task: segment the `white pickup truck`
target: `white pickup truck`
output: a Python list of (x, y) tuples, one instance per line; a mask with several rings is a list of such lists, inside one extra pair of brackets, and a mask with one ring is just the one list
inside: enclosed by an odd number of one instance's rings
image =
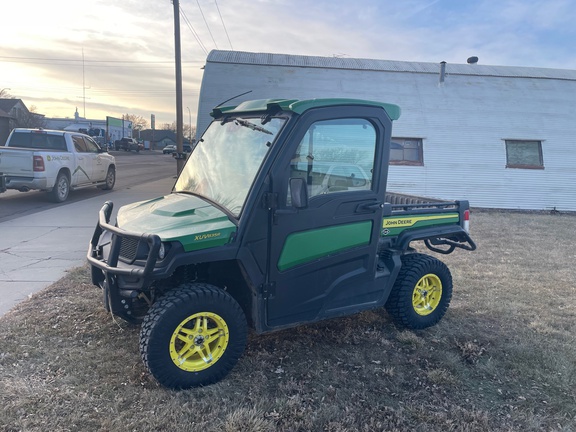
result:
[(81, 133), (39, 129), (16, 128), (11, 133), (5, 145), (0, 147), (0, 192), (12, 189), (24, 192), (35, 190), (47, 191), (54, 202), (62, 202), (66, 200), (70, 190), (91, 186), (97, 186), (102, 189), (108, 190), (114, 187), (116, 177), (115, 158), (107, 153), (90, 137)]

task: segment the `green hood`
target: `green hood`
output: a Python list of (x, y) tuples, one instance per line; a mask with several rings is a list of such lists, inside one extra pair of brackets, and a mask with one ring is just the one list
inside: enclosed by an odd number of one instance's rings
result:
[(158, 234), (162, 241), (179, 241), (186, 251), (190, 251), (223, 245), (229, 242), (232, 234), (236, 231), (236, 227), (229, 219), (225, 213), (196, 196), (175, 193), (162, 197), (146, 201), (137, 202), (120, 208), (117, 219), (119, 227), (127, 231)]

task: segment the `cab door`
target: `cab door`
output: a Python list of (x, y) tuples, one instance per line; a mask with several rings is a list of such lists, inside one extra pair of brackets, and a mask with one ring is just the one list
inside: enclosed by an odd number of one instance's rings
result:
[[(275, 189), (279, 203), (271, 218), (270, 241), (269, 292), (267, 300), (267, 324), (270, 328), (286, 326), (300, 322), (307, 322), (369, 308), (383, 301), (385, 288), (376, 278), (378, 240), (380, 236), (383, 200), (386, 183), (391, 122), (383, 109), (376, 107), (356, 107), (351, 117), (350, 108), (334, 107), (305, 112), (281, 153), (286, 156), (279, 159), (273, 168)], [(308, 195), (308, 207), (296, 210), (291, 204), (289, 185), (292, 178), (302, 178), (306, 183)]]
[(96, 142), (90, 138), (86, 137), (83, 137), (85, 141), (87, 153), (87, 157), (91, 158), (92, 164), (92, 176), (91, 174), (92, 181), (101, 181), (105, 180), (107, 174), (108, 166), (107, 160), (102, 157), (102, 152), (100, 148)]
[(76, 160), (76, 167), (72, 175), (72, 184), (77, 185), (85, 183), (92, 182), (94, 161), (93, 153), (90, 152), (82, 135), (73, 135), (72, 138), (76, 152), (75, 156)]

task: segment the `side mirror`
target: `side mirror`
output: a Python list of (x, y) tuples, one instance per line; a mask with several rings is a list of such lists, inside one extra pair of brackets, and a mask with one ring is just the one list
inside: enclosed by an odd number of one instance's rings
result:
[(293, 207), (297, 209), (302, 209), (308, 207), (308, 196), (307, 187), (305, 179), (296, 177), (297, 178), (290, 178), (289, 182), (290, 186), (291, 196), (291, 202)]

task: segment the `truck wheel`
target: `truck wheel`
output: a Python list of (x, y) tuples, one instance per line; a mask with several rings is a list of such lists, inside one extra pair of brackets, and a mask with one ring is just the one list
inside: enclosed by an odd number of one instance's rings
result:
[(56, 181), (52, 190), (50, 193), (50, 197), (53, 202), (59, 203), (64, 202), (67, 198), (69, 194), (70, 188), (70, 182), (67, 175), (63, 172), (60, 172), (57, 177)]
[(410, 254), (402, 256), (402, 267), (385, 307), (388, 312), (392, 317), (395, 323), (410, 329), (423, 329), (434, 325), (439, 322), (447, 310), (452, 296), (452, 276), (447, 266), (441, 261), (433, 257), (422, 254)]
[(112, 190), (115, 184), (115, 168), (111, 166), (108, 169), (107, 174), (105, 180), (105, 184), (98, 187), (104, 190)]
[(247, 335), (247, 322), (241, 307), (229, 294), (209, 284), (190, 283), (179, 286), (152, 305), (142, 324), (140, 336), (140, 352), (144, 363), (152, 375), (164, 386), (174, 389), (183, 389), (211, 384), (218, 381), (228, 374), (244, 351)]

